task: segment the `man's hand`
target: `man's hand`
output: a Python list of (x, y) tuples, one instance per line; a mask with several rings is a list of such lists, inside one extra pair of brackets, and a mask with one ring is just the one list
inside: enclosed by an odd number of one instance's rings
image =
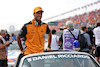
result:
[(51, 48), (47, 48), (46, 50), (47, 52), (51, 52)]
[(52, 45), (51, 44), (51, 40), (52, 36), (51, 35), (51, 30), (48, 35), (48, 46)]
[(23, 54), (23, 56), (25, 51), (24, 50), (20, 52), (22, 53), (20, 54)]
[(93, 45), (92, 49), (95, 50), (96, 49)]

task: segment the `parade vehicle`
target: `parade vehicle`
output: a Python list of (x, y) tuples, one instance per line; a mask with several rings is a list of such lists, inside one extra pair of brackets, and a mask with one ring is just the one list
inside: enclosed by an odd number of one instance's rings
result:
[(100, 65), (95, 59), (93, 56), (87, 53), (82, 52), (78, 52), (67, 50), (62, 50), (58, 51), (53, 51), (49, 52), (39, 53), (27, 55), (21, 58), (20, 61), (19, 65), (17, 63), (17, 60), (14, 66), (15, 67), (17, 66), (15, 65), (18, 65), (18, 67), (100, 67)]

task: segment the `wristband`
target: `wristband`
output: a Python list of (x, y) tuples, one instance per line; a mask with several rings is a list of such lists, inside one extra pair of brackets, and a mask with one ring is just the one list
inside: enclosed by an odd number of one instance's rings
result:
[(47, 47), (50, 48), (50, 46)]

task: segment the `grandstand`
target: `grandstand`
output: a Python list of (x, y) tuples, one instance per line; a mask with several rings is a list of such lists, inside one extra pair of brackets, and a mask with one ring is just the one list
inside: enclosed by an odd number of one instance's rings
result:
[[(83, 14), (76, 15), (69, 17), (63, 18), (59, 20), (60, 19), (50, 22), (48, 22), (48, 24), (51, 30), (54, 29), (55, 29), (59, 32), (60, 31), (60, 27), (65, 27), (65, 22), (69, 20), (72, 20), (75, 28), (79, 28), (84, 25), (87, 26), (91, 25), (93, 28), (95, 26), (97, 21), (100, 21), (100, 6), (98, 10), (96, 7), (95, 10), (94, 10), (87, 12), (81, 13)], [(84, 6), (80, 8), (77, 8), (68, 12), (66, 12), (56, 16), (54, 16), (50, 18), (44, 19), (46, 20), (58, 17), (59, 16), (70, 13), (77, 10), (84, 9), (84, 7), (87, 11), (87, 7), (94, 6), (94, 5), (98, 5), (99, 4), (100, 5), (100, 1), (99, 1), (92, 3)]]

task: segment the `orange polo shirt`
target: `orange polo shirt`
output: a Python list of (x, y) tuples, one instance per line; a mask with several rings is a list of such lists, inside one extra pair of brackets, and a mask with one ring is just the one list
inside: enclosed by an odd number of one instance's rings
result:
[(26, 55), (35, 53), (39, 53), (44, 52), (44, 44), (45, 40), (44, 35), (46, 32), (47, 34), (51, 31), (50, 30), (47, 24), (46, 24), (42, 22), (41, 23), (43, 24), (35, 26), (33, 22), (31, 20), (30, 22), (24, 25), (21, 30), (19, 34), (20, 37), (25, 37), (25, 44), (26, 46), (24, 54)]

